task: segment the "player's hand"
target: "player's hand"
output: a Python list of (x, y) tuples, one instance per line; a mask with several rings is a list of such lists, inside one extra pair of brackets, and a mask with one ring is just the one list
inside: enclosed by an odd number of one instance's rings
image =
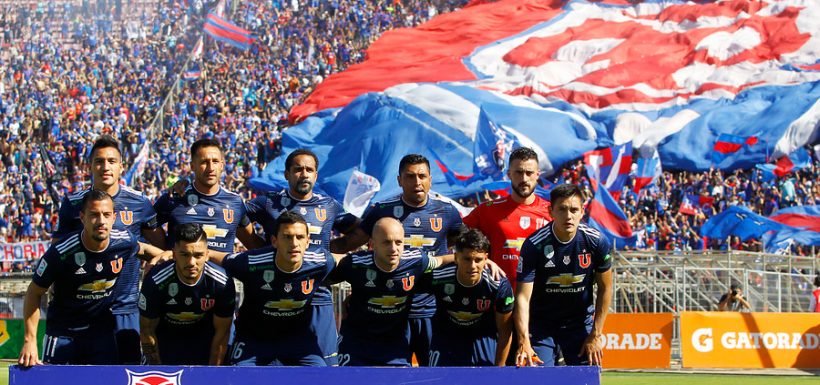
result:
[(18, 364), (22, 366), (29, 367), (37, 365), (42, 365), (42, 361), (40, 361), (36, 342), (24, 342), (18, 361)]
[(525, 366), (538, 366), (543, 364), (543, 362), (529, 345), (525, 346), (523, 344), (519, 346), (516, 356), (516, 366), (520, 367)]
[(584, 354), (586, 354), (590, 365), (602, 366), (603, 346), (603, 336), (599, 334), (593, 333), (586, 338), (583, 344), (580, 352), (577, 357), (583, 357)]
[(171, 189), (170, 193), (171, 197), (182, 197), (186, 189), (189, 185), (189, 182), (187, 178), (181, 178), (176, 182), (175, 182)]
[(489, 269), (490, 274), (494, 281), (495, 280), (500, 280), (501, 277), (507, 277), (504, 271), (494, 262), (488, 259), (486, 264), (486, 268)]

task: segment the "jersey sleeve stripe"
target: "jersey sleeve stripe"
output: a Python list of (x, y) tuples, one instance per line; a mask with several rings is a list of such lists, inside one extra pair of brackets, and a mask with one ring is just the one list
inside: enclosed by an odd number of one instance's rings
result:
[(207, 265), (205, 265), (205, 269), (204, 271), (207, 275), (211, 277), (221, 284), (223, 284), (224, 285), (227, 281), (227, 276), (223, 274), (219, 271)]
[(153, 280), (156, 284), (160, 283), (166, 279), (173, 273), (174, 269), (174, 264), (171, 264), (163, 268), (157, 273), (154, 275)]
[(405, 250), (402, 254), (400, 258), (403, 259), (408, 259), (421, 258), (421, 251), (418, 249), (411, 249), (409, 250)]
[(61, 253), (78, 244), (79, 242), (79, 234), (76, 234), (72, 236), (63, 241), (59, 242), (55, 247), (57, 251)]

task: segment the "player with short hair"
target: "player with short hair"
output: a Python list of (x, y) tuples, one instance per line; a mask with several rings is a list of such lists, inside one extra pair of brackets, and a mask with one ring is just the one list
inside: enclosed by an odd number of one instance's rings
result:
[(174, 259), (158, 265), (147, 274), (143, 282), (139, 299), (142, 348), (148, 364), (153, 365), (221, 365), (226, 354), (228, 338), (236, 302), (236, 293), (233, 280), (227, 276), (224, 270), (208, 260), (207, 237), (201, 225), (196, 223), (189, 223), (175, 226), (173, 236), (175, 242), (173, 250)]
[(66, 234), (63, 239), (52, 244), (37, 264), (34, 275), (26, 293), (24, 304), (25, 336), (18, 363), (24, 366), (40, 365), (36, 336), (40, 313), (39, 309), (42, 297), (52, 287), (53, 295), (48, 307), (42, 362), (53, 364), (118, 364), (117, 346), (114, 331), (117, 323), (111, 309), (113, 288), (125, 265), (132, 258), (139, 256), (149, 259), (159, 258), (164, 251), (152, 246), (138, 242), (130, 232), (113, 229), (116, 213), (112, 197), (105, 192), (97, 190), (91, 190), (84, 195), (81, 205), (80, 218), (83, 225), (83, 230)]
[[(254, 233), (253, 227), (247, 216), (245, 203), (239, 195), (222, 188), (220, 183), (224, 167), (224, 157), (220, 143), (213, 139), (199, 139), (191, 145), (191, 168), (194, 174), (193, 183), (187, 186), (181, 197), (174, 197), (168, 192), (162, 194), (154, 204), (159, 224), (168, 223), (169, 234), (173, 234), (174, 226), (186, 223), (201, 223), (207, 236), (209, 249), (225, 253), (233, 252), (235, 239), (238, 238), (246, 248), (251, 249), (264, 246), (264, 241)], [(172, 246), (174, 242), (171, 236), (167, 245)]]
[(311, 330), (310, 323), (312, 307), (310, 303), (317, 287), (337, 264), (331, 252), (315, 253), (307, 250), (309, 241), (308, 224), (302, 216), (293, 212), (285, 212), (278, 216), (272, 242), (273, 246), (226, 256), (211, 252), (211, 259), (221, 264), (228, 274), (243, 283), (244, 299), (239, 309), (235, 325), (236, 331), (231, 358), (232, 364), (240, 366), (277, 366), (288, 365), (326, 366), (316, 333)]
[[(127, 231), (138, 238), (142, 236), (154, 246), (165, 247), (165, 234), (158, 224), (156, 213), (150, 201), (140, 192), (119, 184), (123, 168), (121, 152), (117, 140), (107, 135), (102, 135), (95, 140), (90, 153), (90, 166), (92, 178), (92, 187), (65, 196), (59, 209), (57, 230), (53, 233), (52, 243), (56, 243), (65, 238), (69, 233), (82, 229), (80, 218), (81, 204), (85, 195), (92, 189), (106, 192), (113, 198), (114, 208), (118, 215), (112, 229)], [(139, 314), (137, 304), (140, 269), (140, 263), (135, 257), (126, 262), (114, 288), (112, 311), (115, 316), (117, 342), (120, 364), (135, 364), (140, 362), (139, 327)]]
[[(602, 332), (612, 295), (612, 283), (610, 243), (600, 232), (581, 223), (584, 211), (582, 191), (576, 185), (564, 184), (553, 189), (550, 194), (551, 202), (550, 213), (553, 219), (550, 223), (527, 238), (522, 246), (518, 270), (514, 317), (519, 343), (516, 359), (519, 364), (532, 365), (540, 360), (547, 366), (552, 366), (559, 346), (567, 365), (601, 365), (602, 355)], [(597, 293), (593, 301), (593, 284), (597, 284)]]
[(478, 229), (468, 229), (457, 238), (455, 244), (455, 263), (446, 265), (432, 272), (429, 282), (429, 290), (436, 296), (437, 312), (433, 320), (433, 334), (429, 361), (431, 366), (504, 366), (511, 345), (512, 325), (512, 313), (514, 305), (513, 291), (507, 278), (493, 279), (485, 268), (491, 243)]
[(395, 218), (386, 217), (380, 219), (373, 225), (371, 243), (372, 251), (354, 253), (342, 260), (328, 279), (332, 282), (348, 281), (352, 288), (347, 315), (341, 322), (340, 365), (347, 366), (409, 366), (412, 354), (410, 345), (408, 320), (412, 299), (416, 292), (416, 280), (421, 279), (423, 274), (437, 268), (442, 262), (442, 258), (430, 256), (417, 248), (405, 249), (405, 235), (403, 225)]
[[(372, 204), (363, 214), (361, 226), (367, 235), (372, 236), (375, 223), (384, 217), (396, 219), (403, 224), (405, 237), (404, 244), (410, 247), (419, 248), (430, 256), (440, 256), (448, 253), (449, 245), (458, 234), (462, 224), (461, 216), (452, 204), (429, 194), (432, 181), (429, 162), (423, 155), (409, 154), (402, 158), (399, 165), (398, 183), (402, 190), (402, 194), (392, 199)], [(421, 366), (427, 366), (432, 328), (431, 320), (436, 310), (435, 298), (431, 295), (426, 293), (420, 293), (413, 296), (413, 304), (409, 314), (411, 347)]]
[[(286, 157), (284, 175), (289, 185), (289, 189), (258, 196), (247, 203), (248, 215), (250, 219), (262, 225), (267, 237), (273, 236), (276, 220), (282, 212), (292, 211), (300, 213), (308, 223), (310, 236), (309, 251), (321, 253), (327, 250), (337, 253), (344, 253), (347, 234), (360, 233), (359, 219), (345, 210), (341, 204), (331, 197), (314, 193), (313, 188), (317, 179), (319, 163), (318, 158), (312, 151), (305, 149), (296, 149)], [(311, 327), (319, 337), (319, 343), (323, 355), (328, 365), (336, 365), (338, 361), (338, 337), (330, 288), (325, 284), (321, 284), (317, 288), (311, 304), (313, 306)], [(334, 231), (345, 235), (331, 240), (331, 236)]]

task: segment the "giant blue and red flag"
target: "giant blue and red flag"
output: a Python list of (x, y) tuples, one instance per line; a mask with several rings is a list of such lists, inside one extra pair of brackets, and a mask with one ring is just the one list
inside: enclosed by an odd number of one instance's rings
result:
[(627, 216), (621, 209), (617, 203), (609, 193), (606, 188), (601, 188), (601, 184), (593, 182), (593, 188), (595, 192), (593, 200), (589, 204), (589, 215), (588, 222), (590, 226), (596, 228), (608, 237), (609, 239), (617, 248), (622, 249), (628, 246), (633, 248), (637, 241), (637, 237), (633, 232)]
[(644, 188), (655, 183), (662, 173), (662, 168), (659, 156), (657, 150), (655, 150), (650, 157), (637, 156), (636, 163), (635, 174), (633, 178), (633, 192), (637, 194)]
[[(318, 186), (340, 200), (354, 167), (383, 182), (377, 200), (399, 192), (394, 173), (403, 154), (430, 146), (446, 161), (447, 168), (460, 175), (473, 175), (476, 163), (473, 151), (481, 129), (496, 128), (542, 155), (542, 169), (547, 176), (583, 156), (584, 152), (629, 142), (641, 154), (657, 150), (664, 168), (702, 172), (712, 167), (712, 151), (721, 133), (744, 138), (756, 137), (760, 142), (731, 153), (717, 166), (724, 169), (750, 168), (766, 162), (767, 154), (776, 159), (808, 144), (818, 133), (820, 86), (816, 42), (820, 35), (819, 10), (798, 1), (735, 0), (694, 2), (677, 0), (636, 2), (623, 0), (584, 1), (503, 0), (470, 6), (438, 16), (419, 26), (386, 32), (368, 48), (366, 60), (327, 77), (303, 103), (291, 109), (291, 120), (302, 123), (284, 132), (283, 155), (299, 147), (315, 148), (320, 159), (333, 159), (320, 165)], [(285, 156), (268, 163), (268, 169), (250, 183), (261, 190), (288, 186), (281, 172)], [(432, 188), (447, 196), (466, 196), (480, 190), (486, 180), (451, 186), (442, 174), (434, 172)], [(418, 150), (430, 158), (430, 151)]]
[(769, 218), (783, 224), (801, 229), (820, 232), (820, 206), (816, 205), (809, 206), (794, 206), (780, 209), (771, 215)]
[(254, 40), (251, 32), (236, 25), (212, 12), (207, 15), (203, 30), (210, 36), (216, 40), (230, 45), (242, 50), (248, 50)]
[(721, 165), (728, 157), (730, 159), (742, 149), (753, 146), (758, 143), (758, 138), (754, 136), (745, 137), (724, 133), (719, 135), (713, 147), (712, 158), (712, 162), (716, 165)]

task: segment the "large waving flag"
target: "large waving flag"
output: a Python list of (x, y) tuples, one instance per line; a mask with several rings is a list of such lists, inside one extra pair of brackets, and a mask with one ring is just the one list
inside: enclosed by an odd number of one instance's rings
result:
[(706, 237), (718, 239), (725, 239), (730, 236), (738, 236), (744, 241), (751, 238), (759, 239), (766, 233), (770, 231), (779, 231), (791, 229), (791, 227), (757, 214), (745, 207), (741, 206), (731, 206), (723, 212), (708, 219), (701, 229), (701, 235)]
[(141, 148), (136, 157), (132, 165), (127, 172), (124, 177), (126, 185), (133, 186), (135, 181), (135, 177), (141, 176), (144, 172), (148, 161), (149, 155), (150, 145), (150, 141), (146, 141)]
[(651, 157), (644, 157), (639, 155), (636, 160), (635, 174), (633, 180), (633, 192), (637, 194), (644, 188), (655, 183), (662, 174), (662, 168), (659, 156), (657, 150), (653, 150)]
[(820, 232), (820, 206), (816, 205), (811, 206), (795, 206), (781, 209), (772, 214), (769, 218), (783, 224), (794, 227), (817, 232)]
[(758, 143), (758, 138), (755, 136), (745, 137), (723, 133), (719, 135), (713, 147), (712, 157), (712, 161), (716, 166), (720, 166), (728, 157), (731, 161), (735, 155), (739, 153), (740, 150), (753, 146)]
[(607, 190), (598, 183), (593, 182), (593, 186), (595, 193), (593, 200), (589, 204), (589, 217), (588, 222), (590, 226), (597, 229), (606, 235), (609, 239), (618, 249), (622, 249), (628, 246), (635, 247), (637, 240), (637, 236), (633, 232), (627, 216), (621, 209)]
[[(428, 145), (444, 158), (447, 168), (460, 175), (474, 174), (473, 150), (479, 129), (492, 124), (535, 144), (545, 153), (544, 170), (548, 173), (578, 159), (584, 152), (629, 142), (642, 154), (657, 149), (665, 169), (707, 170), (712, 166), (711, 155), (720, 134), (757, 138), (759, 143), (730, 154), (718, 166), (724, 169), (750, 168), (767, 160), (766, 152), (776, 159), (814, 141), (818, 134), (820, 75), (817, 65), (820, 9), (807, 0), (770, 1), (738, 0), (715, 2), (652, 1), (636, 3), (620, 0), (547, 2), (538, 0), (506, 0), (476, 5), (436, 17), (419, 27), (388, 31), (368, 49), (367, 60), (329, 77), (301, 104), (291, 110), (291, 119), (303, 123), (284, 132), (283, 154), (302, 146), (317, 149), (322, 162), (319, 184), (339, 200), (354, 166), (384, 183), (376, 199), (398, 192), (394, 181), (400, 156), (415, 151), (432, 158)], [(284, 186), (283, 159), (277, 159), (252, 185), (264, 189)], [(450, 196), (470, 194), (486, 181), (451, 187), (440, 173), (434, 170), (433, 189)]]
[(251, 32), (236, 25), (212, 12), (207, 15), (203, 30), (210, 36), (216, 40), (230, 45), (242, 50), (248, 50), (254, 40)]
[(632, 160), (632, 147), (631, 142), (625, 144), (588, 152), (584, 154), (584, 162), (587, 174), (590, 178), (602, 183), (610, 193), (615, 200), (619, 199), (621, 191), (626, 181), (631, 170)]

